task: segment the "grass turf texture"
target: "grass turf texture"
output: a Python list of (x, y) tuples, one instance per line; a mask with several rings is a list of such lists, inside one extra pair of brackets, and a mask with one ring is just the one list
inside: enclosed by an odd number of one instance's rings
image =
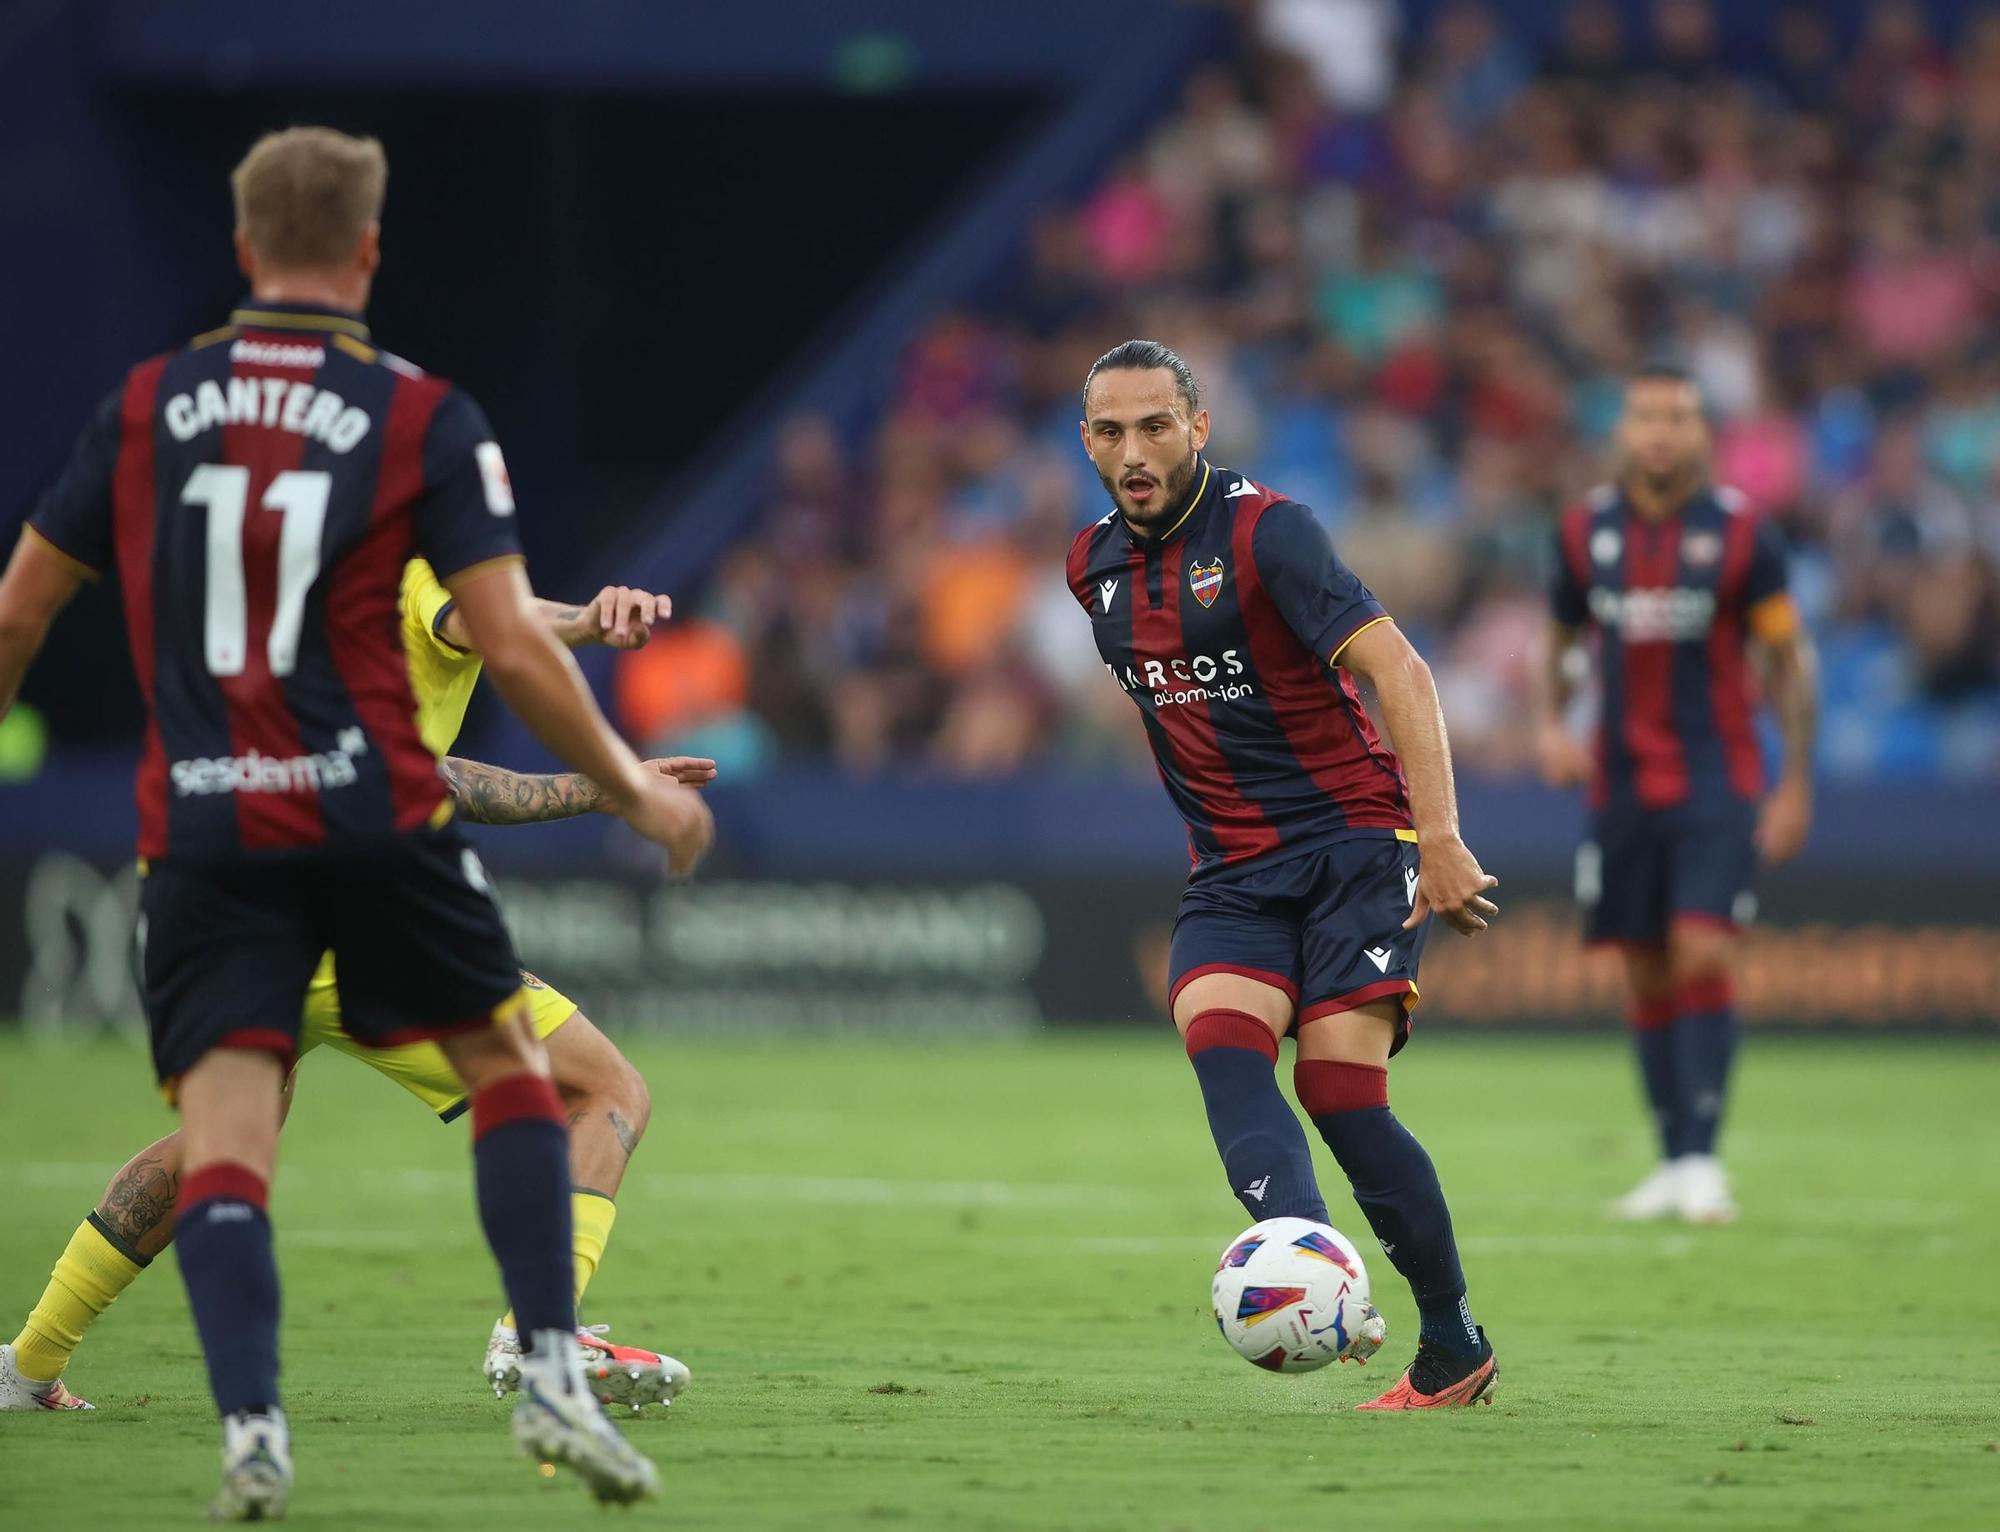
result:
[[(1432, 1035), (1395, 1066), (1394, 1103), (1433, 1150), (1452, 1198), (1478, 1313), (1498, 1342), (1503, 1374), (1493, 1409), (1414, 1417), (1355, 1416), (1349, 1406), (1394, 1380), (1416, 1338), (1409, 1296), (1322, 1155), (1334, 1220), (1363, 1243), (1391, 1336), (1375, 1366), (1277, 1378), (1244, 1365), (1215, 1336), (1204, 1299), (1216, 1254), (1243, 1223), (1205, 1139), (1197, 1093), (1171, 1037), (1129, 1035), (914, 1047), (877, 1042), (640, 1045), (657, 1104), (587, 1316), (689, 1361), (696, 1382), (680, 1406), (625, 1426), (663, 1465), (667, 1498), (638, 1517), (700, 1528), (1295, 1528), (1310, 1524), (1554, 1527), (1964, 1527), (2000, 1524), (2000, 1136), (1992, 1127), (1993, 1047), (1925, 1041), (1754, 1041), (1728, 1142), (1746, 1217), (1725, 1231), (1607, 1225), (1598, 1208), (1646, 1169), (1648, 1152), (1624, 1051), (1613, 1039), (1561, 1042)], [(602, 1525), (573, 1482), (542, 1483), (506, 1440), (506, 1409), (481, 1391), (476, 1364), (499, 1298), (472, 1212), (464, 1123), (445, 1128), (365, 1068), (329, 1055), (306, 1068), (276, 1190), (299, 1527)], [(192, 1526), (214, 1483), (216, 1432), (173, 1261), (159, 1261), (96, 1328), (69, 1375), (96, 1415), (0, 1415), (0, 1525)], [(34, 1051), (0, 1040), (0, 1152), (8, 1189), (0, 1232), (0, 1333), (10, 1331), (112, 1166), (166, 1126), (136, 1053)]]

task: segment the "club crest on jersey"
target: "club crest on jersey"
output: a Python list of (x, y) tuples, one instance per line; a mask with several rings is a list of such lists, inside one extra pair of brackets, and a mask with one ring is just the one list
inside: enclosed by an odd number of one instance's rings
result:
[(1682, 557), (1689, 566), (1713, 565), (1721, 560), (1724, 550), (1724, 542), (1721, 535), (1712, 531), (1700, 530), (1687, 533), (1682, 542)]
[(1206, 565), (1197, 562), (1190, 565), (1189, 576), (1191, 589), (1195, 597), (1204, 608), (1212, 607), (1219, 594), (1223, 583), (1224, 573), (1222, 561), (1218, 558)]

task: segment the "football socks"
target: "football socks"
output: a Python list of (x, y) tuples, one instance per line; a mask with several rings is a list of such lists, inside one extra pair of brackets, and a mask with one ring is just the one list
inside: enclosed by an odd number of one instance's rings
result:
[(14, 1341), (20, 1372), (32, 1381), (51, 1382), (60, 1377), (88, 1327), (150, 1263), (115, 1239), (94, 1210), (72, 1235), (40, 1297)]
[(1326, 1223), (1327, 1213), (1315, 1181), (1308, 1139), (1274, 1076), (1279, 1046), (1269, 1027), (1247, 1012), (1213, 1008), (1197, 1015), (1186, 1033), (1186, 1048), (1200, 1085), (1213, 1137), (1235, 1195), (1255, 1220), (1294, 1215)]
[(1632, 1011), (1632, 1035), (1646, 1099), (1655, 1122), (1663, 1159), (1670, 1160), (1683, 1153), (1684, 1126), (1676, 1086), (1675, 1037), (1675, 1005), (1671, 996), (1637, 1000)]
[(1723, 976), (1684, 984), (1675, 993), (1676, 1016), (1671, 1033), (1674, 1065), (1676, 1116), (1680, 1125), (1680, 1141), (1675, 1152), (1684, 1155), (1713, 1155), (1739, 1030), (1731, 982)]
[(263, 1178), (242, 1164), (224, 1161), (185, 1173), (180, 1184), (175, 1227), (175, 1247), (219, 1413), (261, 1412), (278, 1405), (280, 1290), (266, 1208), (267, 1187)]
[[(617, 1210), (612, 1198), (598, 1192), (578, 1188), (571, 1195), (573, 1237), (572, 1252), (575, 1298), (580, 1309), (585, 1292), (600, 1264), (609, 1241)], [(515, 1313), (510, 1309), (501, 1322), (518, 1333)]]
[(1470, 1311), (1449, 1212), (1432, 1160), (1387, 1106), (1387, 1069), (1380, 1066), (1321, 1060), (1300, 1060), (1294, 1072), (1299, 1099), (1351, 1183), (1353, 1194), (1387, 1256), (1410, 1285), (1420, 1314), (1420, 1343), (1462, 1354), (1478, 1354), (1482, 1343)]
[(567, 1131), (556, 1089), (542, 1076), (524, 1073), (507, 1076), (472, 1097), (473, 1145), (478, 1209), (524, 1344), (532, 1349), (534, 1336), (554, 1330), (570, 1335), (575, 1327), (575, 1291), (573, 1283), (571, 1190)]

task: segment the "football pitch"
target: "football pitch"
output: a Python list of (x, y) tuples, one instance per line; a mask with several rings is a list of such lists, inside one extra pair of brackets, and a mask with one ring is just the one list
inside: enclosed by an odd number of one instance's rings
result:
[[(1305, 1526), (1955, 1528), (2000, 1525), (2000, 1047), (1934, 1040), (1752, 1040), (1727, 1142), (1745, 1218), (1729, 1230), (1611, 1226), (1598, 1210), (1648, 1166), (1635, 1089), (1620, 1042), (1424, 1035), (1395, 1068), (1391, 1100), (1432, 1149), (1452, 1198), (1476, 1310), (1497, 1343), (1502, 1372), (1493, 1408), (1417, 1416), (1356, 1416), (1349, 1407), (1393, 1381), (1416, 1338), (1411, 1302), (1322, 1151), (1329, 1206), (1368, 1257), (1390, 1338), (1376, 1365), (1285, 1378), (1256, 1371), (1224, 1348), (1205, 1309), (1215, 1257), (1246, 1219), (1222, 1185), (1191, 1075), (1171, 1036), (1091, 1034), (999, 1043), (647, 1041), (633, 1048), (656, 1103), (585, 1318), (688, 1361), (695, 1381), (680, 1405), (626, 1424), (663, 1468), (666, 1496), (633, 1518), (691, 1528), (1297, 1529)], [(539, 1482), (476, 1371), (498, 1290), (473, 1217), (464, 1124), (442, 1128), (400, 1091), (345, 1058), (319, 1057), (305, 1069), (273, 1203), (286, 1289), (286, 1386), (299, 1472), (290, 1521), (305, 1528), (604, 1525), (574, 1482)], [(0, 1526), (194, 1526), (215, 1481), (217, 1434), (172, 1258), (160, 1260), (96, 1328), (68, 1377), (97, 1413), (0, 1417)], [(168, 1125), (136, 1051), (29, 1049), (9, 1033), (0, 1044), (0, 1339), (8, 1338), (112, 1167)]]

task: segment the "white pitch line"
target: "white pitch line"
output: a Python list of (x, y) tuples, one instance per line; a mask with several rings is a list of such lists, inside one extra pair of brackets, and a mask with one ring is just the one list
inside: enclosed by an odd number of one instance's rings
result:
[(63, 1189), (87, 1182), (93, 1182), (101, 1188), (121, 1167), (119, 1163), (71, 1162), (42, 1162), (30, 1161), (15, 1166), (11, 1173), (27, 1189)]
[[(1109, 1203), (1125, 1206), (1153, 1199), (1145, 1189), (1103, 1184), (749, 1174), (653, 1173), (628, 1176), (622, 1190), (662, 1200), (740, 1202), (761, 1199), (812, 1205), (873, 1206), (951, 1206), (1098, 1209)], [(464, 1193), (472, 1186), (469, 1169), (420, 1166), (362, 1166), (341, 1179), (374, 1195), (423, 1198)], [(120, 1167), (115, 1163), (28, 1161), (11, 1171), (28, 1188), (69, 1189), (87, 1185), (102, 1186)], [(280, 1184), (287, 1189), (304, 1189), (309, 1183), (309, 1174), (280, 1166)]]
[(818, 1205), (898, 1205), (1072, 1208), (1102, 1208), (1108, 1200), (1126, 1205), (1147, 1195), (1140, 1189), (1119, 1186), (1060, 1183), (742, 1174), (687, 1174), (655, 1173), (629, 1178), (626, 1184), (657, 1198), (737, 1202), (753, 1199), (772, 1199)]

